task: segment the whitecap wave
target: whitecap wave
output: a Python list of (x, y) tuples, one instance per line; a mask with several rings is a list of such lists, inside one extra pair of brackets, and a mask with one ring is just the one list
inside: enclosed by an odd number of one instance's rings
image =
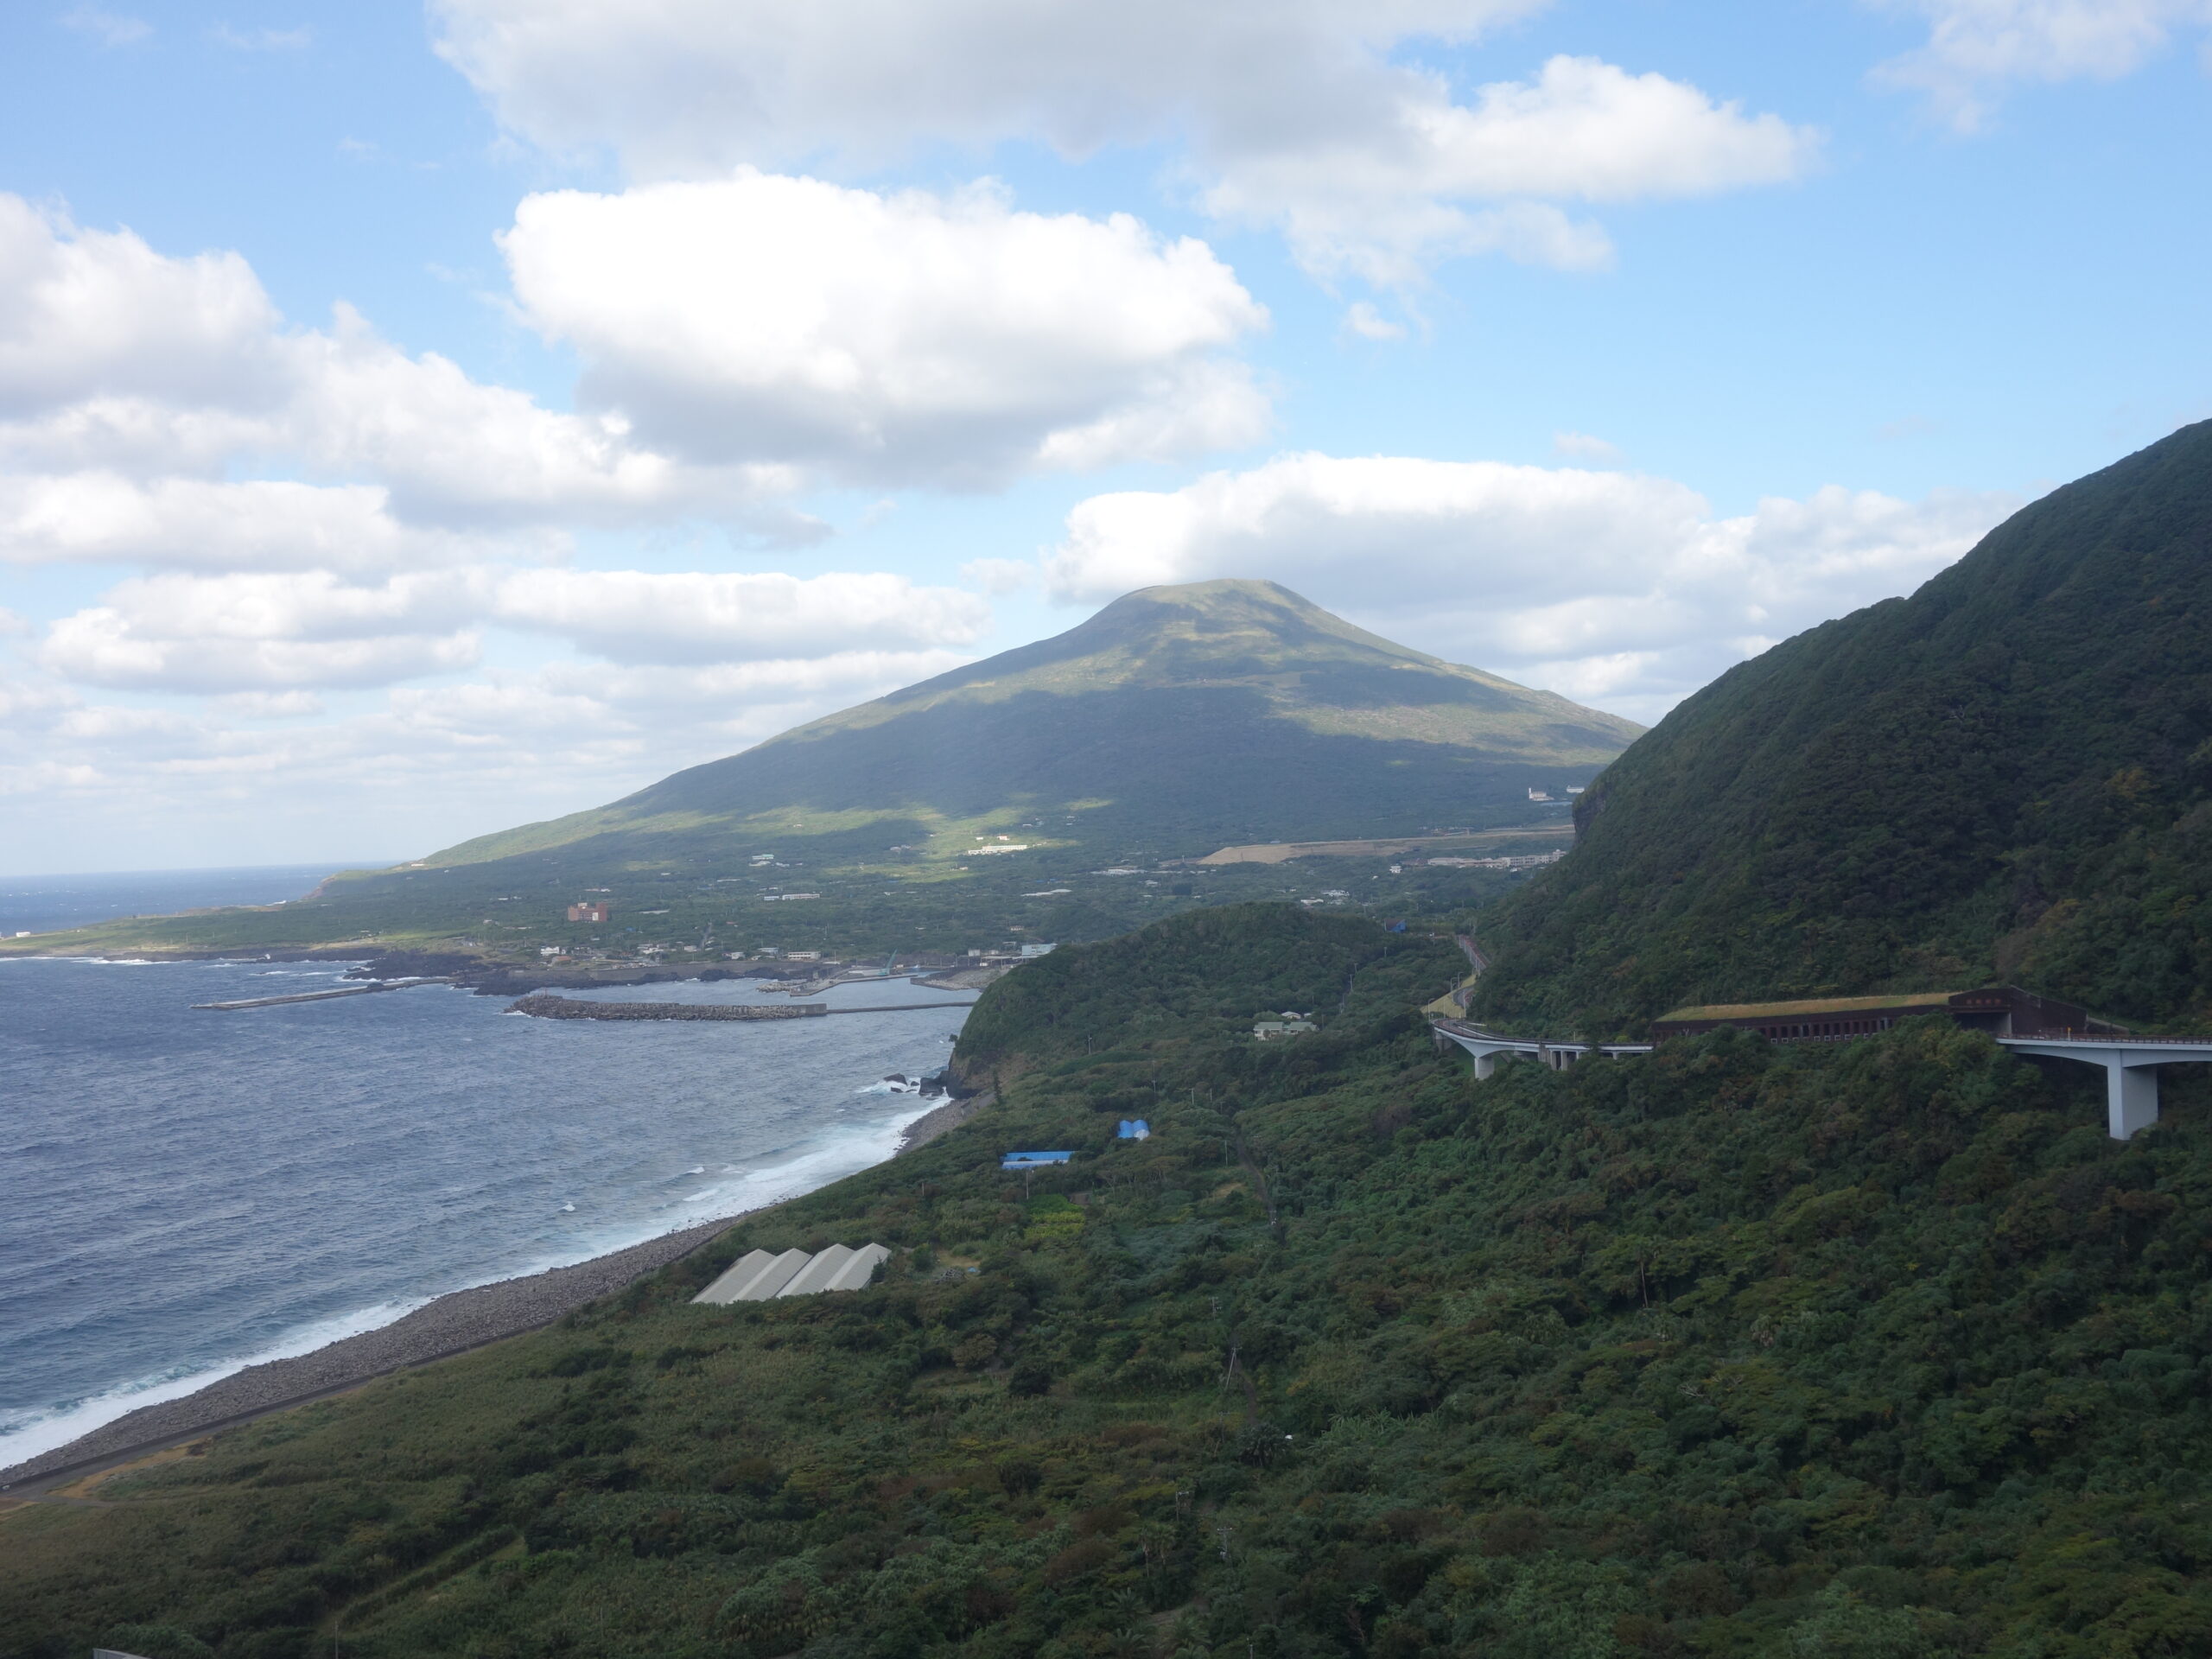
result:
[[(449, 1254), (410, 1270), (402, 1262), (361, 1287), (367, 1307), (287, 1331), (281, 1314), (258, 1327), (272, 1333), (264, 1345), (250, 1335), (226, 1357), (218, 1342), (167, 1370), (156, 1370), (162, 1351), (136, 1347), (137, 1370), (74, 1371), (83, 1380), (0, 1414), (0, 1467), (41, 1455), (138, 1408), (186, 1395), (250, 1364), (304, 1351), (391, 1321), (441, 1294), (569, 1265), (640, 1243), (669, 1232), (737, 1216), (795, 1198), (882, 1161), (895, 1150), (903, 1130), (934, 1103), (872, 1084), (853, 1099), (843, 1078), (869, 1073), (873, 1042), (836, 1049), (834, 1062), (823, 1066), (819, 1028), (799, 1033), (815, 1045), (795, 1062), (814, 1077), (772, 1116), (759, 1121), (719, 1073), (702, 1088), (716, 1105), (673, 1147), (582, 1161), (594, 1142), (579, 1107), (574, 1158), (560, 1154), (572, 1137), (564, 1130), (539, 1148), (550, 1186), (580, 1185), (592, 1203), (562, 1198), (547, 1206), (545, 1185), (523, 1195), (505, 1237), (490, 1237), (458, 1262)], [(86, 965), (192, 967), (230, 982), (254, 974), (329, 972), (330, 965), (232, 962), (47, 957)], [(890, 1045), (872, 1070), (934, 1065), (925, 1052)], [(728, 1161), (668, 1170), (665, 1158), (717, 1144)], [(513, 1044), (480, 1027), (429, 1040)], [(560, 1084), (531, 1072), (525, 1079), (553, 1098)], [(150, 1006), (168, 1007), (159, 988), (141, 988)], [(473, 1014), (504, 1012), (466, 1004)], [(854, 1022), (856, 1038), (874, 1028)]]
[(173, 1369), (129, 1382), (95, 1395), (0, 1417), (0, 1471), (72, 1442), (133, 1411), (182, 1397), (255, 1364), (308, 1353), (344, 1338), (389, 1325), (433, 1299), (425, 1296), (405, 1301), (394, 1301), (314, 1322), (273, 1341), (270, 1345), (208, 1366)]

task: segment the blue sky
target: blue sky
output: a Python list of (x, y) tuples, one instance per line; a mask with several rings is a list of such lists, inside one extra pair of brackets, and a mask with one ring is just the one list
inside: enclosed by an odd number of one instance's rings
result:
[(1269, 575), (1383, 633), (1644, 721), (1773, 639), (1920, 582), (2024, 500), (2212, 412), (2206, 292), (2212, 11), (2202, 0), (1783, 0), (1759, 6), (1653, 0), (1314, 0), (1077, 8), (1046, 0), (664, 0), (649, 9), (533, 0), (443, 0), (430, 8), (17, 6), (0, 31), (0, 867), (20, 873), (397, 855), (603, 800), (831, 709), (1067, 626), (1131, 586), (1222, 575)]

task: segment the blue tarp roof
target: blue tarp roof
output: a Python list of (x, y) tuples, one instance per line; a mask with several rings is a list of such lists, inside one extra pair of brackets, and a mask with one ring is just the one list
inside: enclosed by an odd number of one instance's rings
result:
[(1118, 1137), (1125, 1139), (1147, 1139), (1150, 1132), (1147, 1120), (1120, 1120), (1118, 1127)]

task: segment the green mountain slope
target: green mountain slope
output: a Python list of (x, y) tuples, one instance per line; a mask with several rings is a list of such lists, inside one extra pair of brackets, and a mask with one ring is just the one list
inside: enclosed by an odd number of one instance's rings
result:
[(2024, 510), (1908, 599), (1885, 602), (1787, 641), (1691, 697), (1611, 766), (1577, 805), (1581, 835), (1573, 855), (1501, 905), (1485, 935), (1499, 962), (1477, 1002), (1490, 1016), (1628, 1027), (1675, 1004), (1952, 985), (2001, 975), (2125, 1018), (2203, 1025), (2212, 1014), (2212, 422), (2190, 427)]
[[(684, 771), (605, 807), (472, 841), (394, 869), (340, 876), (306, 903), (87, 930), (78, 949), (300, 947), (358, 940), (530, 955), (543, 944), (608, 949), (652, 943), (867, 950), (990, 947), (1025, 928), (1033, 938), (1096, 938), (1135, 924), (1147, 895), (1086, 880), (1091, 868), (1205, 855), (1225, 845), (1556, 822), (1526, 795), (1585, 782), (1637, 735), (1631, 723), (1374, 637), (1270, 582), (1223, 581), (1133, 593), (1072, 630), (806, 725), (739, 754)], [(1283, 875), (1220, 871), (1196, 877), (1198, 902), (1285, 893)], [(588, 889), (607, 892), (618, 914), (612, 929), (567, 925), (564, 908)], [(813, 894), (800, 911), (757, 901), (793, 889)], [(1029, 851), (977, 859), (978, 846), (1003, 842)], [(1066, 896), (1050, 912), (1024, 896), (1041, 889)]]
[(1270, 582), (1221, 581), (1137, 591), (1077, 627), (802, 727), (738, 755), (689, 769), (602, 809), (467, 842), (427, 861), (442, 865), (587, 847), (620, 859), (658, 845), (696, 849), (734, 834), (789, 833), (798, 824), (849, 838), (878, 823), (919, 834), (938, 824), (1044, 816), (1043, 833), (1083, 842), (1140, 837), (1180, 853), (1203, 853), (1226, 843), (1407, 831), (1483, 818), (1525, 802), (1527, 786), (1580, 782), (1637, 734), (1634, 724), (1389, 642), (1357, 628)]
[[(2170, 1084), (2167, 1117), (2124, 1145), (2106, 1138), (2094, 1078), (2042, 1074), (1980, 1036), (1927, 1020), (1851, 1046), (1783, 1047), (1730, 1032), (1562, 1073), (1514, 1064), (1484, 1084), (1434, 1053), (1411, 1009), (1455, 975), (1452, 945), (1279, 906), (1188, 916), (1021, 968), (986, 995), (960, 1052), (1007, 1082), (1002, 1103), (934, 1145), (739, 1225), (708, 1253), (550, 1329), (220, 1436), (199, 1454), (109, 1482), (86, 1503), (0, 1514), (0, 1653), (62, 1659), (99, 1642), (162, 1659), (566, 1655), (568, 1658), (1417, 1659), (1816, 1655), (1841, 1659), (2196, 1655), (2212, 1649), (2212, 1309), (2205, 1288), (2212, 1154), (2203, 1090)], [(742, 1251), (874, 1238), (903, 1252), (872, 1289), (756, 1306), (694, 1307), (687, 1297)], [(1243, 1027), (1268, 1005), (1319, 1010), (1316, 1035), (1262, 1046)], [(997, 1161), (1014, 1147), (1074, 1147), (1078, 1162), (1024, 1183)], [(1116, 1143), (1115, 1122), (1147, 1116), (1152, 1140)]]

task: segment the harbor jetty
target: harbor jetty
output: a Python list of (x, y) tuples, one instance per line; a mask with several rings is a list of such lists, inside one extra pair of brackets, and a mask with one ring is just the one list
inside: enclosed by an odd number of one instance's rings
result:
[(447, 976), (372, 982), (338, 988), (218, 1001), (191, 1006), (196, 1011), (238, 1011), (273, 1006), (325, 1001), (404, 989), (428, 984), (447, 984), (452, 982)]
[(516, 1000), (505, 1011), (548, 1019), (630, 1020), (772, 1020), (826, 1016), (830, 1014), (871, 1014), (971, 1006), (970, 1002), (937, 1001), (835, 1007), (822, 1003), (754, 1004), (713, 1004), (594, 1001), (538, 993)]
[(819, 1002), (774, 1005), (595, 1001), (568, 998), (549, 993), (523, 996), (510, 1005), (506, 1011), (546, 1019), (626, 1020), (770, 1020), (823, 1016), (830, 1010)]

